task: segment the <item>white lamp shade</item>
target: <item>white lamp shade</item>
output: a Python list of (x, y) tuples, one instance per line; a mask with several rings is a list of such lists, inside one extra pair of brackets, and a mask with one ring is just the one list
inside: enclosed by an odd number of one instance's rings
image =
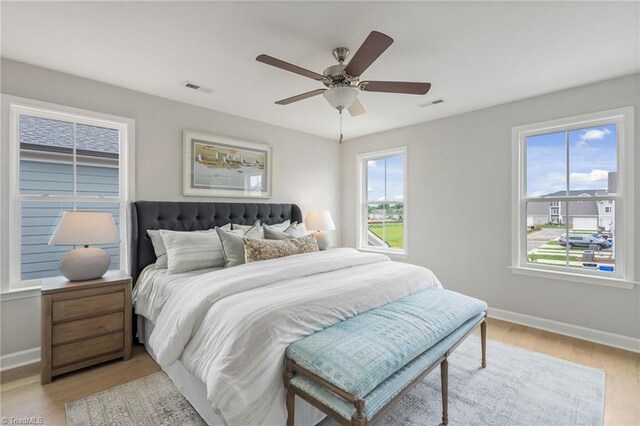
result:
[(322, 231), (335, 230), (336, 228), (329, 211), (309, 211), (307, 214), (304, 222), (307, 229), (314, 231)]
[(113, 244), (121, 242), (119, 236), (112, 214), (108, 212), (67, 211), (63, 213), (63, 216), (49, 241), (49, 245), (82, 245), (105, 244)]
[(332, 106), (337, 109), (341, 110), (345, 108), (349, 108), (355, 100), (358, 94), (358, 89), (351, 87), (335, 87), (329, 89), (325, 91), (323, 95)]

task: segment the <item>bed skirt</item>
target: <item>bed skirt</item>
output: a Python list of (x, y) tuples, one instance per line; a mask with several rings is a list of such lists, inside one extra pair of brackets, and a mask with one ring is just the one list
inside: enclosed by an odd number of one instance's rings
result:
[[(182, 363), (178, 360), (170, 366), (163, 369), (179, 391), (195, 409), (209, 426), (227, 426), (224, 421), (213, 409), (211, 403), (207, 398), (206, 384), (191, 374)], [(307, 402), (297, 397), (295, 401), (296, 419), (295, 425), (315, 425), (327, 416)], [(145, 348), (152, 358), (156, 359), (151, 348), (148, 346), (149, 337), (155, 325), (148, 319), (138, 314), (137, 319), (137, 337), (139, 342), (144, 344)]]

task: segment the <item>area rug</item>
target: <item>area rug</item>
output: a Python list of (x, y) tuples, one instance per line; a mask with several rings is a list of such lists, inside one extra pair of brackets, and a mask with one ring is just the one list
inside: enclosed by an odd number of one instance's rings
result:
[[(472, 334), (455, 351), (449, 359), (449, 425), (602, 425), (604, 418), (605, 372), (576, 364), (495, 341), (488, 340), (487, 369), (480, 369), (480, 338)], [(108, 425), (203, 425), (203, 421), (190, 404), (186, 401), (164, 373), (160, 372), (65, 405), (69, 426)], [(436, 369), (403, 398), (378, 421), (377, 425), (430, 426), (440, 425), (441, 420), (440, 369)], [(333, 426), (338, 423), (326, 418), (320, 426)]]

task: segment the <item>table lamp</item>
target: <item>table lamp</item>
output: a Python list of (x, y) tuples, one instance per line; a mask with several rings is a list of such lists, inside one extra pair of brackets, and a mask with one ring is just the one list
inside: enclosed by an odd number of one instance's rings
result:
[(326, 231), (332, 230), (336, 229), (330, 213), (329, 211), (309, 211), (306, 216), (305, 221), (305, 226), (311, 231), (315, 231), (311, 233), (317, 240), (318, 246), (320, 250), (325, 250), (329, 248), (330, 242), (330, 238)]
[(81, 245), (85, 247), (75, 249), (65, 254), (60, 262), (60, 270), (65, 277), (71, 281), (79, 281), (95, 279), (102, 277), (108, 269), (111, 262), (109, 254), (104, 249), (87, 246), (97, 244), (114, 244), (120, 242), (119, 235), (111, 213), (105, 212), (66, 211), (63, 216), (49, 241), (49, 245)]

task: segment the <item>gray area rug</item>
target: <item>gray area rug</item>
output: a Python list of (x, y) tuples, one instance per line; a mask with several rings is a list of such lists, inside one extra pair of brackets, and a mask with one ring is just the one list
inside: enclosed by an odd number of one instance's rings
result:
[[(480, 369), (480, 338), (472, 335), (455, 350), (449, 361), (449, 425), (602, 425), (604, 420), (605, 372), (494, 341), (488, 340), (488, 368)], [(203, 421), (175, 387), (164, 373), (160, 372), (66, 405), (68, 425), (203, 425)], [(439, 369), (436, 369), (403, 398), (378, 421), (378, 425), (428, 426), (441, 424), (441, 401)], [(333, 426), (338, 424), (326, 418), (320, 426)]]

